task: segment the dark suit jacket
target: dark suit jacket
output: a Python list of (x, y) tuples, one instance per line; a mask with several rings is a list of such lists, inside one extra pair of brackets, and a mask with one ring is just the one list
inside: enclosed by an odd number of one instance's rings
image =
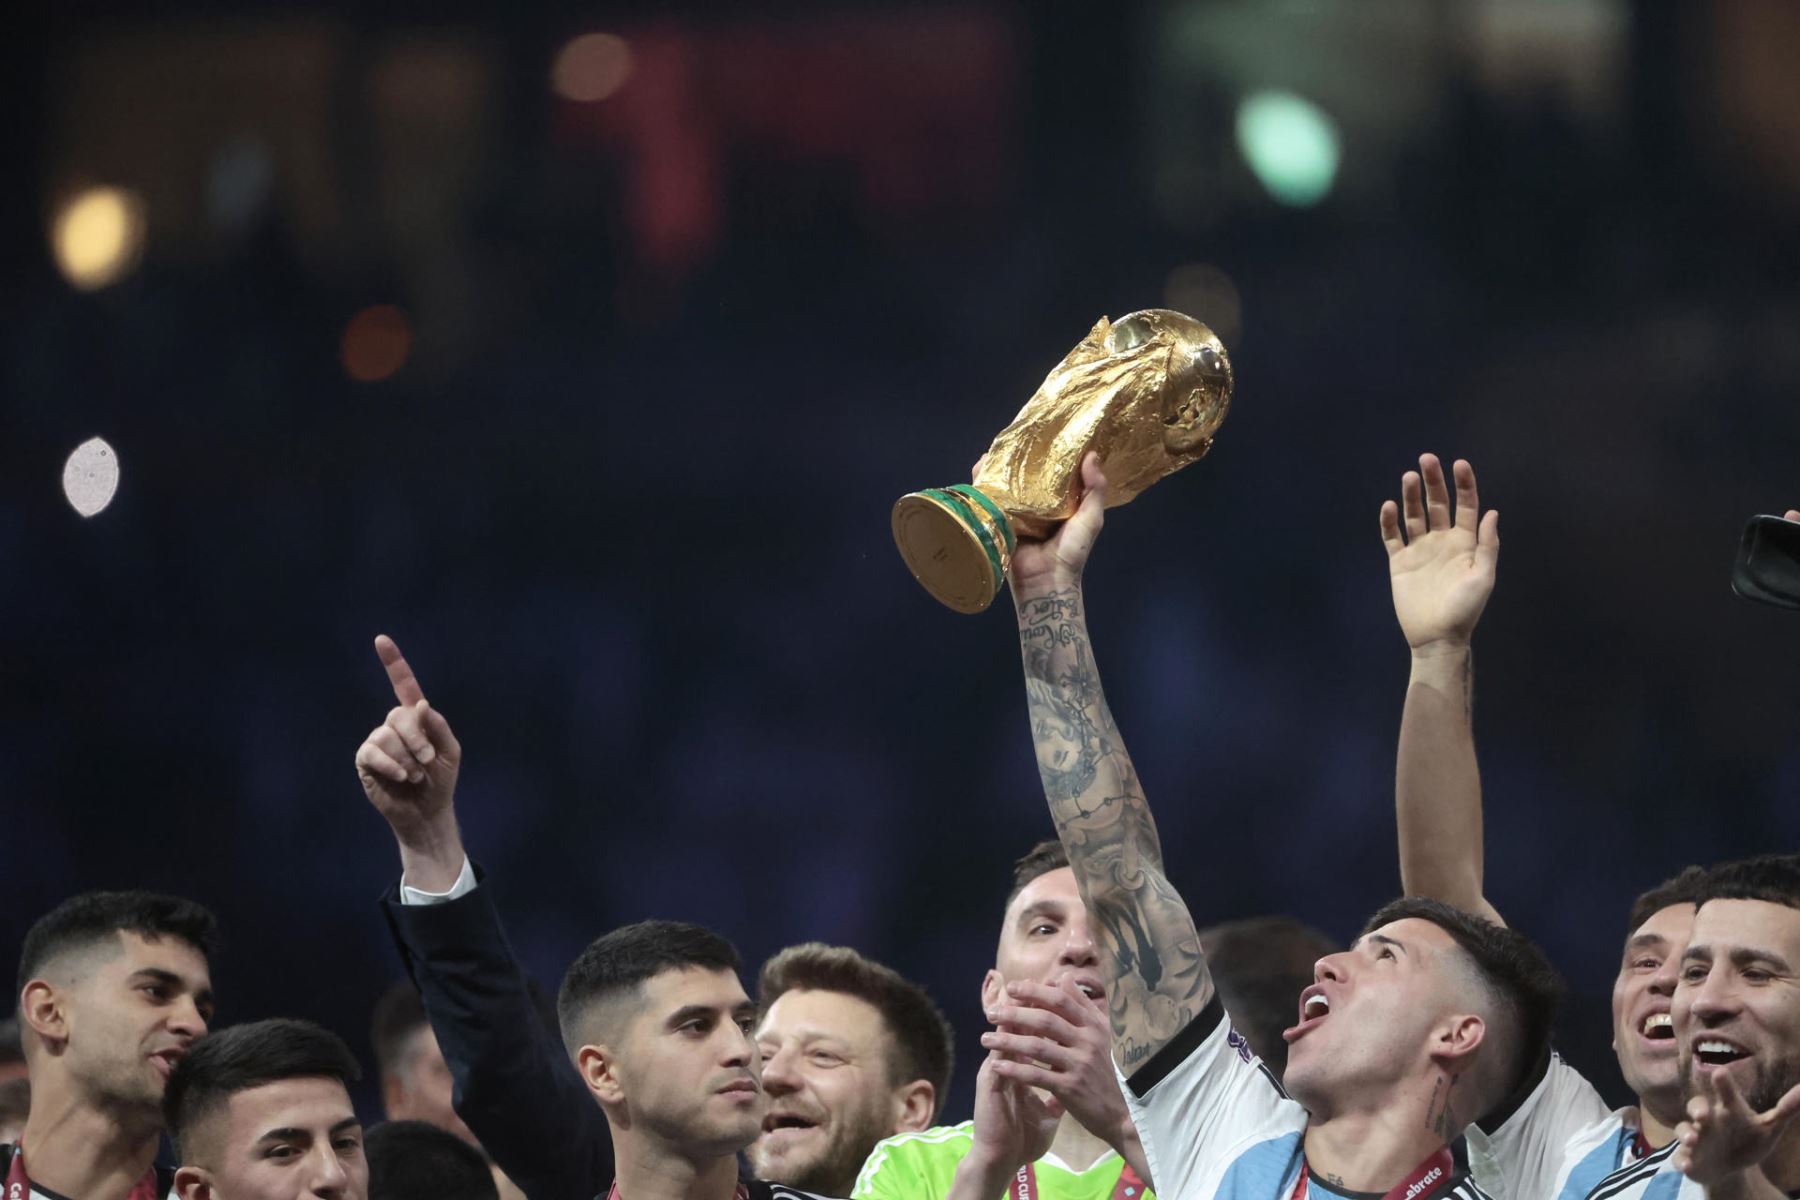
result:
[(396, 944), (421, 998), (455, 1082), (454, 1106), (494, 1161), (532, 1200), (587, 1200), (608, 1190), (615, 1171), (612, 1146), (606, 1118), (570, 1063), (557, 1031), (546, 1023), (502, 927), (486, 877), (477, 867), (478, 887), (459, 899), (437, 905), (402, 905), (396, 883), (383, 898), (382, 906)]

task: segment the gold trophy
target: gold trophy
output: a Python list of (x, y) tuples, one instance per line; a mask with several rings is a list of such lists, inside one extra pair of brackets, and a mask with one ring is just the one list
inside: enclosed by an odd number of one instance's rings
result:
[(1052, 371), (1014, 419), (994, 440), (970, 484), (923, 490), (899, 498), (892, 512), (892, 531), (901, 554), (915, 578), (938, 600), (963, 613), (983, 612), (1004, 585), (1018, 537), (1042, 538), (1075, 513), (1081, 494), (1081, 461), (1090, 450), (1098, 453), (1109, 482), (1108, 508), (1124, 504), (1161, 478), (1205, 456), (1229, 406), (1234, 378), (1221, 342), (1206, 325), (1177, 311), (1154, 309), (1134, 312), (1113, 323), (1104, 316)]

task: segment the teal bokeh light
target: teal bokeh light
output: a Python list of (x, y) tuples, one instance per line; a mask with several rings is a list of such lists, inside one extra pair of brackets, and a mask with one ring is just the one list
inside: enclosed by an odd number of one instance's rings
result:
[(1236, 120), (1236, 136), (1240, 151), (1263, 187), (1280, 203), (1301, 208), (1316, 204), (1330, 192), (1340, 163), (1339, 137), (1332, 119), (1317, 105), (1291, 92), (1265, 91), (1250, 94), (1239, 105)]

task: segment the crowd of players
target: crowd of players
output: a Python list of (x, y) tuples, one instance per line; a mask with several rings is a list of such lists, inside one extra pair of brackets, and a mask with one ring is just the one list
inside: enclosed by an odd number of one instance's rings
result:
[[(848, 947), (793, 945), (762, 966), (753, 1000), (731, 944), (701, 926), (652, 919), (604, 933), (571, 964), (552, 1003), (517, 965), (484, 877), (463, 849), (454, 803), (462, 747), (391, 639), (376, 639), (396, 700), (354, 759), (367, 796), (395, 834), (401, 869), (381, 907), (410, 978), (377, 1005), (373, 1028), (386, 1120), (365, 1130), (350, 1100), (359, 1065), (338, 1036), (306, 1021), (272, 1019), (211, 1030), (213, 916), (192, 902), (137, 891), (69, 898), (33, 925), (20, 952), (15, 1052), (0, 1064), (0, 1164), (7, 1200), (295, 1200), (299, 1199), (788, 1200), (816, 1195), (872, 1200), (1207, 1200), (1479, 1200), (1774, 1200), (1800, 1193), (1800, 939), (1800, 856), (1767, 856), (1686, 870), (1630, 903), (1612, 1010), (1615, 1051), (1638, 1104), (1616, 1111), (1549, 1047), (1560, 982), (1538, 948), (1503, 922), (1484, 890), (1480, 785), (1472, 731), (1472, 637), (1498, 573), (1498, 514), (1481, 515), (1472, 468), (1424, 456), (1380, 514), (1396, 614), (1413, 654), (1395, 777), (1403, 898), (1376, 912), (1347, 951), (1280, 917), (1201, 930), (1169, 880), (1149, 805), (1102, 692), (1088, 636), (1081, 574), (1101, 528), (1107, 481), (1090, 457), (1080, 512), (1045, 542), (1020, 544), (1011, 565), (1031, 729), (1055, 834), (1015, 863), (992, 966), (978, 986), (987, 1023), (972, 1120), (940, 1124), (953, 1059), (950, 1024), (922, 988)], [(156, 1161), (166, 1133), (174, 1163)]]

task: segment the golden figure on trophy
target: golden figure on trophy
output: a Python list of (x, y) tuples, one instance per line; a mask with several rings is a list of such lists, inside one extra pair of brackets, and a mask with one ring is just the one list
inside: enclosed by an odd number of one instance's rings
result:
[(1010, 424), (994, 439), (971, 484), (911, 493), (896, 501), (891, 518), (895, 540), (913, 576), (940, 601), (961, 612), (984, 611), (1004, 584), (1017, 538), (1041, 538), (1074, 513), (1080, 499), (1082, 458), (1094, 450), (1111, 484), (1107, 507), (1126, 503), (1156, 481), (1205, 455), (1229, 405), (1234, 380), (1223, 346), (1208, 326), (1177, 311), (1154, 309), (1131, 313), (1114, 323), (1103, 317), (1052, 371)]

